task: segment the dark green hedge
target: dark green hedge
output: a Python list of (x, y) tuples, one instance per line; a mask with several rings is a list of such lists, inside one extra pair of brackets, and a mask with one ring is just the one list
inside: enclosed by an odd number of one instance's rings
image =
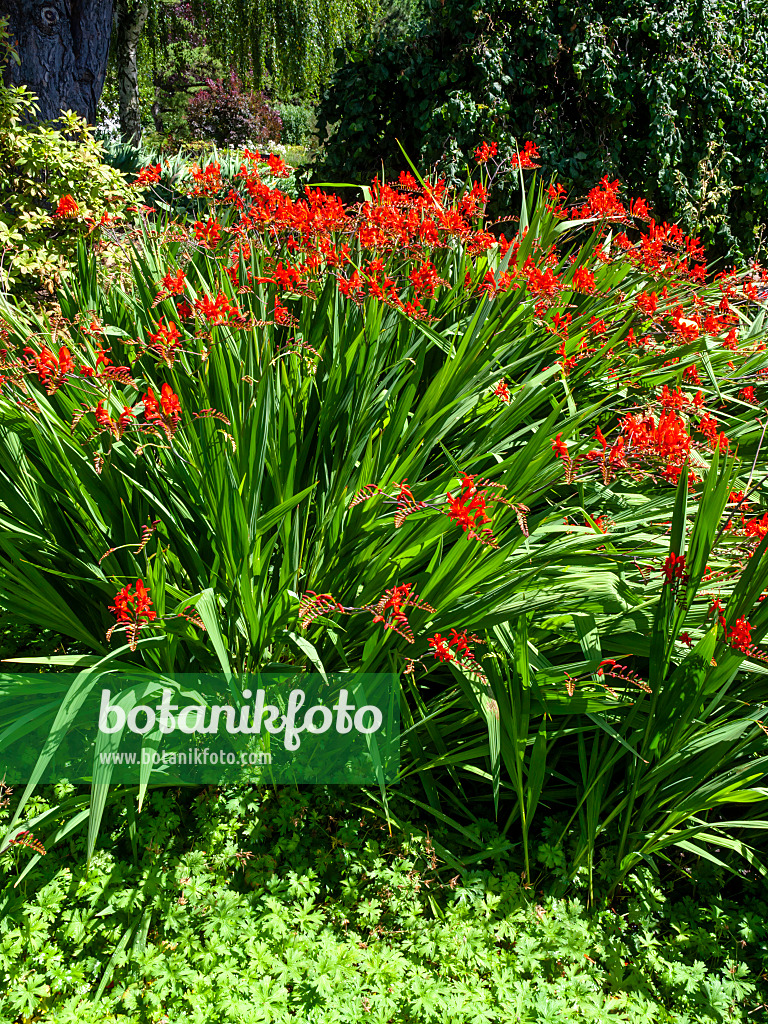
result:
[[(340, 67), (321, 101), (318, 124), (321, 141), (332, 131), (316, 180), (365, 181), (384, 167), (389, 174), (406, 167), (397, 139), (417, 166), (436, 165), (456, 182), (478, 142), (494, 138), (501, 145), (533, 139), (541, 150), (544, 176), (553, 173), (582, 195), (606, 173), (651, 202), (658, 219), (674, 219), (701, 237), (713, 254), (747, 258), (757, 250), (761, 226), (768, 223), (768, 17), (757, 0), (595, 0), (557, 4), (554, 0), (424, 0), (421, 13), (412, 8), (409, 19), (390, 19)], [(496, 213), (512, 205), (504, 194), (517, 186), (511, 181), (496, 188)]]

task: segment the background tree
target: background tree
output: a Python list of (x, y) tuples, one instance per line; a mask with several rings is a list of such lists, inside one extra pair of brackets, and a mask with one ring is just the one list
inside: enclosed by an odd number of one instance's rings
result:
[(9, 30), (21, 63), (8, 62), (2, 75), (7, 85), (26, 85), (37, 95), (39, 109), (38, 120), (57, 119), (62, 111), (70, 109), (91, 122), (95, 121), (97, 104), (104, 86), (112, 20), (112, 0), (0, 0), (0, 16), (8, 19)]
[(122, 141), (138, 146), (141, 140), (141, 121), (138, 76), (138, 53), (141, 36), (148, 18), (150, 7), (150, 0), (115, 0), (113, 23), (113, 43), (118, 90), (120, 126)]
[(190, 6), (196, 17), (215, 27), (215, 33), (210, 34), (209, 43), (220, 58), (231, 62), (243, 81), (256, 89), (267, 89), (280, 98), (293, 94), (311, 96), (327, 81), (345, 50), (357, 43), (367, 28), (381, 15), (385, 0), (191, 0)]
[(183, 136), (186, 106), (191, 97), (202, 88), (226, 90), (235, 70), (239, 84), (231, 103), (236, 106), (249, 92), (267, 90), (274, 96), (316, 96), (321, 85), (330, 77), (337, 59), (356, 42), (382, 8), (383, 0), (236, 0), (116, 0), (110, 66), (115, 74), (122, 141), (137, 144), (141, 138), (140, 63), (150, 61), (153, 96), (141, 96), (141, 100), (151, 108), (157, 130)]
[[(337, 70), (320, 106), (317, 123), (321, 138), (332, 129), (341, 145), (330, 142), (316, 180), (366, 182), (385, 165), (388, 175), (407, 168), (398, 139), (416, 165), (436, 167), (453, 185), (463, 178), (466, 161), (482, 139), (497, 141), (501, 150), (532, 139), (540, 148), (543, 177), (556, 173), (563, 184), (582, 196), (606, 174), (649, 200), (659, 220), (677, 221), (724, 257), (748, 257), (759, 249), (761, 229), (768, 221), (768, 27), (756, 0), (528, 0), (424, 0), (421, 16), (377, 26)], [(519, 182), (512, 175), (494, 184), (495, 213), (502, 215), (514, 205)]]

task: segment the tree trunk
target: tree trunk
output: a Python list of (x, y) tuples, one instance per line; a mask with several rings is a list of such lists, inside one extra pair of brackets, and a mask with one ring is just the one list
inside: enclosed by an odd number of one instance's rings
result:
[(10, 62), (2, 73), (7, 85), (25, 85), (38, 96), (39, 120), (56, 120), (62, 111), (70, 109), (95, 124), (97, 104), (103, 88), (106, 72), (111, 30), (113, 0), (0, 0), (0, 16), (9, 18), (9, 30), (20, 58), (20, 65)]
[(122, 142), (140, 146), (142, 130), (141, 126), (138, 84), (138, 44), (148, 15), (149, 7), (148, 0), (116, 0), (114, 10), (116, 57), (118, 80), (119, 114)]

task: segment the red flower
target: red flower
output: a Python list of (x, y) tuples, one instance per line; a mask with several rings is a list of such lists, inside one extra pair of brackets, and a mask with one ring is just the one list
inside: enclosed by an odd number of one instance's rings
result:
[(214, 162), (202, 169), (195, 163), (191, 170), (191, 174), (196, 184), (192, 191), (192, 195), (196, 196), (201, 195), (211, 196), (216, 194), (221, 190), (222, 186), (220, 171), (220, 163)]
[(133, 585), (128, 584), (120, 590), (114, 599), (115, 603), (108, 608), (116, 617), (117, 623), (110, 628), (107, 633), (108, 642), (118, 623), (126, 625), (126, 632), (131, 650), (136, 650), (136, 637), (141, 628), (149, 622), (157, 618), (157, 614), (151, 607), (151, 596), (141, 580), (137, 579), (134, 592)]
[(198, 221), (193, 224), (196, 241), (202, 246), (210, 248), (215, 248), (221, 237), (221, 230), (220, 226), (215, 220), (208, 218), (205, 223)]
[(659, 399), (663, 410), (666, 413), (672, 410), (678, 410), (684, 408), (689, 402), (689, 398), (680, 391), (676, 390), (670, 392), (666, 383), (663, 388), (663, 392)]
[(119, 622), (128, 623), (141, 623), (142, 620), (149, 621), (153, 620), (157, 617), (157, 613), (151, 609), (151, 600), (150, 595), (142, 580), (137, 579), (134, 593), (132, 584), (128, 584), (119, 591), (115, 598), (114, 606), (110, 606), (109, 610), (113, 612)]
[(710, 606), (707, 617), (711, 616), (713, 613), (717, 612), (719, 624), (725, 629), (726, 627), (726, 622), (721, 603), (719, 599), (715, 599)]
[(433, 637), (428, 639), (429, 646), (433, 648), (435, 658), (442, 662), (454, 660), (454, 655), (449, 646), (449, 641), (438, 633)]
[(466, 630), (459, 633), (452, 627), (450, 638), (445, 638), (439, 633), (428, 639), (429, 646), (433, 649), (435, 658), (442, 662), (466, 659), (473, 659), (474, 655), (471, 649), (471, 643), (479, 642), (479, 638), (473, 635), (468, 637)]
[(636, 302), (639, 309), (649, 315), (651, 315), (656, 312), (658, 302), (657, 295), (654, 291), (649, 294), (645, 292), (641, 292), (637, 297)]
[(171, 294), (182, 294), (184, 290), (185, 278), (184, 270), (179, 269), (174, 277), (172, 275), (170, 269), (162, 280), (163, 287)]
[(179, 399), (167, 383), (163, 383), (161, 390), (161, 396), (160, 403), (165, 417), (171, 419), (173, 425), (175, 426), (181, 415), (181, 408)]
[(59, 372), (62, 374), (74, 372), (74, 363), (67, 347), (61, 347), (58, 354), (59, 360)]
[(147, 186), (158, 182), (161, 175), (161, 166), (159, 163), (155, 166), (149, 165), (141, 169), (136, 178), (133, 184), (140, 186)]
[(269, 166), (271, 173), (276, 177), (286, 177), (289, 175), (289, 171), (283, 159), (275, 154), (270, 154), (266, 161)]
[(662, 568), (665, 578), (665, 585), (673, 585), (676, 581), (680, 581), (684, 580), (685, 556), (670, 553), (667, 558)]
[(149, 422), (160, 420), (161, 418), (160, 408), (152, 388), (148, 388), (142, 399), (144, 410), (145, 419)]
[(498, 155), (498, 147), (496, 142), (491, 143), (483, 142), (476, 150), (474, 156), (477, 163), (486, 163), (490, 157)]
[(509, 403), (510, 397), (508, 386), (505, 380), (502, 378), (497, 384), (493, 392), (504, 404)]
[[(51, 391), (60, 386), (65, 375), (74, 371), (74, 362), (68, 348), (61, 346), (57, 356), (44, 344), (39, 355), (34, 356), (35, 369), (40, 383), (46, 386)], [(33, 349), (24, 349), (27, 354), (33, 355)]]
[(167, 327), (163, 324), (162, 317), (158, 324), (158, 331), (154, 334), (148, 331), (148, 336), (155, 347), (161, 349), (178, 347), (179, 340), (181, 337), (180, 331), (175, 323), (171, 323)]
[(757, 399), (755, 395), (754, 389), (751, 385), (740, 390), (738, 394), (738, 398), (750, 404), (757, 404)]
[(464, 657), (473, 658), (474, 656), (470, 648), (471, 639), (477, 638), (469, 638), (465, 629), (460, 635), (454, 627), (451, 630), (451, 637), (448, 644), (457, 651), (460, 658)]
[(118, 422), (118, 430), (121, 435), (128, 427), (131, 420), (135, 419), (135, 416), (132, 410), (128, 405), (123, 405), (123, 411), (120, 416)]
[(573, 289), (584, 292), (589, 294), (595, 291), (595, 282), (594, 273), (583, 267), (577, 267), (573, 275), (571, 283)]
[(209, 321), (216, 324), (224, 324), (230, 316), (237, 315), (239, 311), (236, 306), (232, 305), (224, 294), (220, 292), (213, 301), (207, 296), (195, 301), (195, 308)]
[(568, 449), (566, 443), (561, 440), (563, 433), (559, 433), (553, 442), (552, 449), (555, 453), (557, 458), (569, 459)]
[(396, 586), (386, 593), (384, 601), (377, 606), (377, 614), (374, 614), (373, 623), (387, 623), (387, 619), (384, 613), (388, 610), (392, 611), (394, 619), (398, 620), (403, 614), (403, 606), (410, 601), (411, 597), (412, 583)]
[(436, 269), (431, 262), (428, 260), (423, 262), (421, 266), (411, 271), (409, 277), (417, 293), (425, 295), (430, 298), (434, 297), (436, 287), (441, 284), (444, 284), (439, 277)]
[(622, 424), (622, 431), (629, 436), (633, 454), (650, 456), (664, 459), (669, 464), (680, 464), (686, 457), (691, 447), (691, 440), (687, 433), (685, 422), (671, 412), (662, 413), (657, 424), (652, 414), (647, 414), (641, 418), (631, 415), (626, 416)]
[(630, 207), (629, 205), (630, 214), (641, 219), (648, 220), (650, 216), (646, 201), (641, 199), (630, 200)]
[(48, 384), (48, 379), (52, 373), (57, 373), (59, 365), (58, 361), (49, 348), (44, 345), (41, 350), (40, 354), (35, 358), (35, 362), (39, 381), (44, 384)]
[(697, 429), (705, 435), (712, 442), (714, 442), (717, 436), (717, 419), (706, 414), (704, 414), (699, 422)]
[(103, 407), (104, 401), (100, 400), (95, 411), (95, 417), (98, 424), (102, 429), (107, 429), (114, 433), (116, 430), (115, 423)]
[(462, 491), (456, 499), (447, 491), (449, 508), (448, 515), (450, 519), (457, 522), (465, 533), (469, 533), (470, 538), (477, 537), (476, 528), (486, 522), (490, 522), (490, 518), (486, 513), (485, 497), (478, 491), (474, 484), (474, 477), (465, 474), (462, 480)]
[(730, 641), (732, 647), (741, 651), (746, 654), (751, 644), (751, 631), (753, 627), (748, 622), (744, 616), (740, 616), (736, 621), (734, 625), (727, 631), (727, 637)]
[(61, 218), (63, 217), (76, 216), (79, 212), (79, 206), (71, 195), (67, 194), (59, 200), (56, 211), (53, 216)]
[(513, 169), (519, 167), (525, 169), (535, 168), (539, 166), (532, 161), (539, 159), (540, 155), (538, 150), (533, 142), (529, 141), (525, 143), (523, 152), (519, 156), (516, 154), (512, 157), (511, 164)]
[(286, 325), (291, 323), (291, 316), (287, 308), (281, 304), (277, 296), (275, 297), (274, 316), (274, 322), (279, 325)]

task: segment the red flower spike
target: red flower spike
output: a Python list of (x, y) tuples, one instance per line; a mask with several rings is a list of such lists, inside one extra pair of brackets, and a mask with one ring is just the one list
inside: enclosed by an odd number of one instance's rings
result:
[(152, 388), (149, 388), (142, 399), (144, 410), (144, 415), (147, 422), (153, 422), (161, 419), (160, 408)]
[(442, 662), (452, 661), (455, 657), (449, 646), (448, 640), (439, 634), (427, 639), (429, 646), (433, 649), (435, 658)]
[(479, 493), (474, 485), (474, 477), (465, 474), (462, 480), (462, 492), (455, 498), (447, 491), (449, 508), (448, 517), (459, 524), (464, 532), (471, 537), (477, 536), (476, 530), (482, 523), (490, 522), (490, 518), (486, 513), (485, 497)]
[(66, 375), (74, 372), (75, 366), (69, 349), (63, 346), (59, 350), (57, 356), (44, 344), (39, 355), (34, 355), (33, 349), (27, 348), (24, 352), (32, 357), (39, 382), (44, 385), (48, 394), (55, 392), (62, 384)]
[(386, 629), (390, 629), (404, 637), (410, 644), (415, 642), (411, 628), (403, 609), (407, 607), (419, 610), (425, 610), (434, 614), (434, 608), (421, 600), (418, 595), (412, 592), (412, 584), (405, 584), (386, 590), (375, 606), (369, 605), (359, 610), (365, 610), (373, 613), (373, 622), (383, 624)]
[(506, 381), (502, 378), (497, 384), (494, 389), (494, 395), (500, 399), (503, 403), (508, 404), (510, 400), (510, 395), (508, 386)]
[(490, 157), (498, 155), (498, 146), (496, 142), (489, 143), (484, 141), (476, 150), (474, 156), (476, 163), (486, 163)]
[(169, 269), (162, 281), (163, 288), (171, 295), (179, 295), (183, 294), (186, 278), (183, 270), (180, 268), (174, 276)]
[(344, 607), (329, 594), (317, 594), (312, 591), (307, 591), (300, 601), (299, 610), (299, 623), (302, 629), (306, 629), (318, 618), (326, 616), (329, 612), (344, 612)]
[(408, 516), (422, 509), (426, 508), (426, 503), (422, 501), (416, 501), (406, 480), (404, 480), (395, 486), (399, 489), (396, 497), (397, 507), (394, 517), (394, 524), (396, 529), (400, 528)]
[(141, 188), (159, 182), (161, 175), (161, 166), (159, 163), (156, 165), (149, 165), (141, 169), (138, 174), (133, 183)]
[(52, 215), (57, 218), (74, 217), (79, 213), (79, 208), (77, 203), (71, 195), (67, 194), (62, 197), (59, 201), (55, 213)]
[(751, 644), (751, 631), (754, 627), (748, 622), (743, 615), (737, 619), (735, 623), (727, 632), (727, 637), (732, 647), (746, 654)]
[(195, 235), (195, 240), (203, 247), (214, 249), (220, 241), (221, 235), (221, 227), (213, 218), (209, 218), (204, 222), (196, 221), (193, 226)]
[(160, 402), (163, 414), (166, 419), (170, 419), (174, 427), (177, 423), (181, 415), (181, 408), (179, 399), (167, 383), (163, 383), (161, 390), (161, 397)]
[(670, 553), (664, 563), (662, 569), (665, 579), (665, 585), (672, 585), (685, 579), (684, 571), (685, 567), (685, 556)]
[(116, 433), (117, 429), (115, 423), (104, 408), (104, 401), (100, 400), (95, 410), (95, 418), (100, 428), (109, 430), (112, 433)]
[(151, 621), (157, 618), (157, 614), (151, 607), (151, 597), (142, 580), (138, 579), (135, 584), (128, 584), (121, 589), (115, 597), (115, 604), (108, 609), (115, 615), (118, 622), (107, 631), (107, 640), (109, 641), (114, 631), (120, 624), (124, 626), (131, 650), (136, 650), (136, 639), (140, 630)]

